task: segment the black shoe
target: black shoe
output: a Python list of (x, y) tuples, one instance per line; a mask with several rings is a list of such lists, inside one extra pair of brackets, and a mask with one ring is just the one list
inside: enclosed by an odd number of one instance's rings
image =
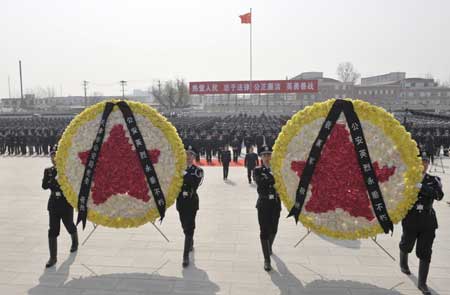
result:
[(400, 250), (400, 266), (401, 272), (407, 275), (411, 275), (411, 272), (408, 265), (408, 253), (404, 252)]
[(424, 294), (431, 294), (431, 293), (426, 283), (429, 270), (429, 262), (422, 260), (421, 259), (419, 264), (418, 283), (418, 289)]
[(45, 266), (47, 268), (51, 267), (55, 265), (57, 261), (57, 239), (55, 238), (48, 238), (49, 246), (50, 257), (48, 261)]
[(71, 253), (76, 252), (78, 248), (78, 236), (76, 231), (75, 233), (71, 234), (72, 244), (70, 250)]
[(184, 246), (183, 255), (183, 260), (182, 265), (183, 267), (187, 267), (189, 264), (189, 252), (192, 245), (192, 240), (193, 240), (191, 236), (185, 236)]
[(270, 244), (269, 240), (266, 240), (260, 239), (263, 253), (264, 259), (264, 270), (269, 271), (273, 268), (271, 268), (270, 254), (269, 252)]
[(48, 268), (49, 268), (55, 265), (57, 261), (56, 258), (52, 257), (50, 257), (50, 258), (46, 264), (45, 267)]

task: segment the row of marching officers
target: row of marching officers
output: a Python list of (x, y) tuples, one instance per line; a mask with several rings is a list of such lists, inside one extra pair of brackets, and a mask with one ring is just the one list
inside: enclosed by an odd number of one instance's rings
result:
[[(435, 236), (435, 232), (438, 227), (436, 215), (433, 205), (434, 200), (442, 200), (444, 195), (440, 178), (429, 174), (427, 172), (430, 161), (426, 153), (421, 153), (422, 162), (424, 167), (423, 172), (422, 182), (417, 185), (420, 189), (417, 201), (407, 214), (402, 223), (403, 232), (399, 246), (400, 250), (400, 267), (402, 272), (408, 275), (412, 274), (411, 273), (408, 266), (408, 253), (410, 253), (416, 243), (416, 255), (420, 260), (418, 278), (418, 289), (424, 294), (431, 294), (427, 285), (427, 278), (431, 261), (432, 247)], [(277, 231), (281, 208), (281, 204), (279, 196), (274, 187), (275, 181), (270, 167), (271, 155), (272, 151), (270, 147), (264, 146), (258, 152), (262, 160), (262, 165), (254, 169), (254, 177), (257, 185), (258, 199), (256, 206), (258, 213), (258, 219), (260, 227), (260, 238), (264, 259), (264, 268), (267, 272), (271, 270), (270, 259), (272, 252), (272, 247)]]
[[(424, 168), (422, 182), (417, 185), (420, 189), (417, 200), (402, 222), (403, 232), (399, 246), (400, 250), (400, 269), (406, 274), (411, 274), (408, 264), (408, 255), (416, 245), (416, 255), (420, 259), (418, 281), (418, 288), (425, 294), (431, 294), (426, 284), (431, 259), (432, 247), (437, 227), (437, 220), (433, 205), (434, 200), (441, 200), (444, 196), (440, 178), (426, 173), (430, 161), (426, 154), (421, 155)], [(271, 170), (271, 162), (272, 148), (267, 146), (263, 146), (257, 151), (262, 161), (261, 165), (253, 169), (253, 176), (257, 186), (258, 199), (256, 204), (258, 220), (260, 228), (260, 241), (264, 259), (264, 270), (271, 271), (271, 263), (272, 247), (277, 233), (281, 207), (281, 203), (279, 195), (275, 188), (275, 180)], [(204, 175), (204, 171), (193, 163), (198, 152), (189, 144), (185, 147), (186, 155), (186, 168), (184, 174), (182, 189), (177, 198), (176, 205), (184, 235), (183, 267), (187, 267), (189, 263), (189, 254), (193, 249), (196, 214), (199, 208), (199, 197), (196, 191), (202, 183)], [(42, 188), (52, 190), (48, 204), (49, 218), (49, 230), (48, 234), (50, 254), (50, 258), (46, 265), (48, 267), (53, 266), (57, 260), (57, 244), (56, 240), (59, 234), (61, 219), (72, 238), (71, 252), (77, 251), (78, 245), (78, 239), (76, 227), (73, 222), (73, 209), (65, 198), (57, 180), (57, 172), (54, 165), (52, 167), (45, 169)], [(51, 153), (51, 159), (54, 164), (55, 149)]]

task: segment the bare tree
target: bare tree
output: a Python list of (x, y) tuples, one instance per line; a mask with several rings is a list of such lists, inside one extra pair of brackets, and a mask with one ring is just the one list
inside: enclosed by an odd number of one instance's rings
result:
[(37, 87), (26, 89), (26, 91), (25, 92), (29, 94), (34, 94), (36, 98), (56, 97), (56, 92), (55, 87), (51, 86), (46, 86), (45, 88), (41, 86), (37, 86)]
[(446, 81), (439, 82), (439, 86), (443, 87), (450, 88), (450, 80)]
[(449, 78), (447, 81), (442, 81), (439, 85), (443, 87), (447, 87), (450, 88), (450, 75)]
[(351, 62), (343, 62), (338, 65), (337, 70), (337, 74), (339, 78), (342, 82), (348, 82), (355, 83), (360, 77), (360, 73), (358, 73)]
[(184, 79), (178, 79), (175, 81), (177, 93), (177, 99), (176, 103), (178, 107), (185, 107), (190, 105), (190, 101), (189, 90), (187, 84)]
[(177, 79), (174, 81), (167, 81), (162, 85), (161, 81), (157, 81), (157, 85), (152, 86), (151, 92), (157, 101), (166, 109), (181, 108), (189, 106), (190, 102), (188, 87), (184, 79)]
[(434, 85), (440, 87), (445, 87), (450, 88), (450, 77), (449, 75), (449, 79), (446, 81), (438, 79), (435, 79), (432, 74), (426, 74), (425, 77), (427, 79), (433, 79), (434, 81)]
[(154, 86), (153, 84), (151, 91), (152, 94), (159, 103), (161, 105), (165, 108), (169, 109), (170, 108), (168, 103), (166, 103), (166, 100), (164, 96), (163, 90), (161, 86), (161, 82), (159, 79), (157, 82), (157, 86)]
[(428, 74), (425, 74), (424, 78), (427, 79), (433, 79), (434, 81), (434, 76), (430, 73), (426, 73)]
[(47, 90), (40, 86), (38, 86), (31, 89), (27, 89), (26, 92), (27, 93), (34, 94), (36, 98), (42, 98), (47, 97)]
[(46, 89), (46, 91), (47, 97), (51, 97), (52, 98), (56, 96), (56, 92), (55, 88), (51, 86), (47, 86)]

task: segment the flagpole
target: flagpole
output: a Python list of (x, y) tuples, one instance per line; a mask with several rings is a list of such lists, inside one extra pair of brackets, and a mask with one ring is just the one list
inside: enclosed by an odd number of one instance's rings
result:
[(251, 18), (250, 25), (250, 81), (252, 81), (252, 27), (253, 19), (252, 12), (252, 8), (250, 8), (250, 14)]

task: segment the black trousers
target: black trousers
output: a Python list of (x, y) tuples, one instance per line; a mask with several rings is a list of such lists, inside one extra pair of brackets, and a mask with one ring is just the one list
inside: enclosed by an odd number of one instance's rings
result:
[(48, 143), (44, 143), (42, 147), (43, 151), (44, 154), (47, 155), (48, 155), (49, 149), (48, 150), (49, 146)]
[(26, 145), (22, 144), (20, 146), (21, 153), (24, 157), (25, 156), (27, 152), (27, 148)]
[(420, 259), (429, 262), (431, 261), (432, 252), (432, 248), (435, 236), (435, 231), (437, 226), (436, 219), (434, 212), (430, 213), (424, 212), (420, 213), (414, 211), (413, 214), (409, 213), (402, 222), (403, 233), (401, 239), (399, 246), (400, 250), (406, 253), (411, 253), (417, 240), (416, 249), (416, 256)]
[(179, 216), (180, 220), (185, 236), (188, 236), (193, 237), (195, 229), (195, 222), (196, 214), (197, 210), (182, 210), (180, 211), (179, 212)]
[(252, 177), (254, 169), (255, 168), (251, 168), (247, 167), (247, 173), (248, 181), (250, 182), (252, 181)]
[(427, 150), (426, 153), (428, 157), (429, 157), (432, 164), (434, 163), (434, 156), (435, 158), (434, 151), (432, 150)]
[(233, 149), (233, 160), (234, 162), (238, 162), (239, 152), (238, 150)]
[(279, 219), (280, 215), (280, 211), (279, 207), (273, 204), (277, 204), (273, 201), (263, 201), (257, 206), (258, 212), (258, 220), (260, 228), (260, 239), (268, 240), (271, 235), (276, 235), (278, 228)]
[(73, 208), (67, 208), (69, 209), (61, 210), (49, 210), (49, 226), (48, 237), (51, 238), (56, 238), (59, 236), (60, 232), (60, 227), (61, 219), (69, 234), (73, 234), (77, 231), (76, 227), (73, 221)]
[(211, 149), (207, 149), (206, 152), (206, 160), (209, 164), (212, 160), (212, 151)]
[(229, 163), (223, 163), (223, 177), (225, 180), (228, 176), (229, 167)]

